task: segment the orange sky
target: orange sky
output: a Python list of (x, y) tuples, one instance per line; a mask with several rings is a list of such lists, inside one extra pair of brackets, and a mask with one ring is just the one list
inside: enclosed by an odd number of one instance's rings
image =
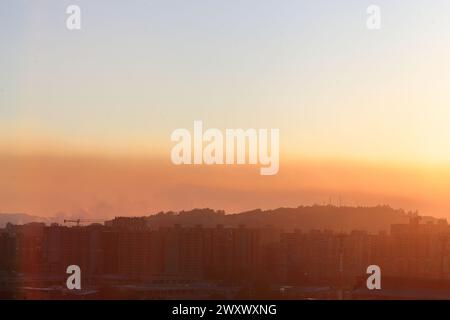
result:
[(109, 217), (117, 215), (141, 215), (154, 213), (160, 210), (178, 210), (196, 207), (208, 207), (235, 212), (242, 210), (319, 203), (340, 203), (350, 205), (365, 205), (386, 204), (411, 210), (418, 209), (424, 214), (447, 216), (450, 206), (450, 171), (439, 168), (397, 167), (392, 165), (333, 160), (281, 161), (279, 174), (274, 176), (259, 176), (259, 166), (174, 166), (168, 159), (162, 158), (62, 155), (57, 156), (19, 155), (1, 155), (0, 162), (0, 212), (22, 212), (44, 216), (52, 216), (58, 213), (63, 213), (68, 216), (97, 217)]
[[(0, 3), (0, 36), (5, 39), (0, 55), (0, 212), (20, 212), (48, 216), (61, 212), (70, 216), (88, 216), (141, 215), (158, 211), (210, 207), (235, 212), (240, 210), (332, 202), (353, 205), (387, 204), (438, 216), (450, 216), (450, 89), (450, 2), (442, 1), (432, 4), (423, 0), (409, 1), (406, 8), (402, 2), (379, 0), (383, 10), (383, 27), (376, 31), (366, 28), (366, 6), (357, 1), (346, 2), (345, 6), (327, 1), (267, 1), (242, 1), (231, 4), (225, 1), (180, 2), (175, 9), (168, 1), (154, 1), (150, 11), (147, 2), (106, 6), (99, 1), (78, 0), (88, 19), (81, 30), (68, 31), (64, 19), (65, 3), (52, 1)], [(202, 120), (207, 128), (280, 129), (280, 172), (274, 176), (259, 176), (259, 166), (175, 167), (170, 161), (171, 133), (178, 128), (192, 129), (194, 120)]]

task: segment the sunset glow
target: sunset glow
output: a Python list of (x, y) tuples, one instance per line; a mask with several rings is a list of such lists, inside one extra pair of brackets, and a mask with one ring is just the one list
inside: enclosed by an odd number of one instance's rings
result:
[[(3, 45), (0, 55), (0, 181), (1, 212), (24, 212), (47, 216), (63, 212), (69, 215), (108, 216), (153, 213), (161, 210), (206, 207), (236, 211), (260, 207), (269, 208), (338, 201), (355, 205), (383, 204), (419, 210), (425, 214), (450, 217), (450, 128), (448, 124), (450, 99), (450, 25), (448, 1), (438, 1), (430, 7), (427, 1), (383, 1), (378, 4), (387, 8), (383, 28), (375, 33), (367, 32), (359, 2), (348, 1), (344, 11), (326, 1), (307, 4), (296, 1), (232, 4), (215, 2), (189, 5), (180, 0), (170, 5), (162, 2), (126, 4), (81, 1), (87, 10), (82, 31), (73, 34), (58, 26), (65, 17), (58, 15), (69, 2), (62, 1), (55, 5), (52, 1), (1, 3), (0, 18), (4, 25), (0, 32)], [(252, 166), (178, 168), (170, 163), (170, 133), (177, 128), (190, 127), (198, 118), (214, 128), (280, 128), (280, 170), (276, 177), (260, 177)]]

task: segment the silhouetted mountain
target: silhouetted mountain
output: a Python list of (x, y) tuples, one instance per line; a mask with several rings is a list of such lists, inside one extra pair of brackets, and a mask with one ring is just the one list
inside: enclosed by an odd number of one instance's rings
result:
[(0, 228), (4, 227), (8, 222), (12, 224), (24, 224), (34, 222), (41, 222), (50, 223), (49, 219), (44, 218), (27, 214), (23, 213), (0, 213)]
[[(417, 213), (407, 212), (401, 209), (394, 209), (388, 206), (362, 207), (338, 207), (329, 205), (325, 206), (313, 205), (315, 206), (300, 206), (296, 208), (280, 208), (272, 210), (256, 210), (233, 214), (227, 214), (223, 211), (217, 211), (210, 209), (195, 209), (190, 211), (172, 212), (161, 212), (157, 214), (149, 216), (147, 222), (151, 228), (168, 227), (177, 224), (184, 226), (192, 226), (196, 225), (211, 226), (215, 226), (219, 224), (226, 226), (234, 226), (245, 225), (249, 227), (257, 227), (272, 226), (286, 230), (301, 229), (307, 231), (313, 229), (326, 229), (338, 231), (365, 230), (369, 232), (389, 231), (392, 224), (404, 223), (408, 223), (410, 217)], [(425, 222), (433, 222), (438, 219), (431, 217), (424, 217)]]
[[(213, 227), (220, 225), (235, 227), (242, 225), (249, 227), (262, 227), (271, 226), (289, 231), (289, 230), (300, 229), (306, 231), (314, 229), (340, 231), (363, 230), (370, 232), (389, 231), (392, 224), (399, 224), (408, 223), (411, 216), (418, 213), (407, 212), (402, 209), (394, 209), (388, 206), (360, 207), (348, 207), (344, 206), (338, 207), (330, 205), (324, 206), (315, 205), (311, 206), (300, 206), (296, 208), (280, 208), (272, 210), (262, 210), (258, 209), (234, 214), (227, 214), (222, 210), (215, 210), (207, 208), (176, 212), (162, 212), (146, 217), (146, 224), (152, 228), (157, 229), (161, 227), (170, 227), (177, 224), (183, 226), (191, 226), (202, 225), (206, 227)], [(32, 222), (43, 222), (47, 224), (54, 222), (61, 223), (61, 219), (40, 217), (22, 213), (6, 214), (0, 212), (0, 228), (4, 227), (8, 222), (14, 224), (24, 224)], [(421, 216), (421, 223), (434, 223), (439, 219), (429, 216)], [(125, 221), (132, 218), (124, 217)]]

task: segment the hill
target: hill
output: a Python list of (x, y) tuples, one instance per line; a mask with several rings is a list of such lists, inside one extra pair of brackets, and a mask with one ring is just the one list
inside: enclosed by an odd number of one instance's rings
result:
[[(217, 211), (210, 209), (195, 209), (190, 211), (172, 212), (162, 212), (147, 217), (147, 222), (150, 227), (155, 228), (172, 226), (175, 224), (186, 226), (202, 225), (211, 227), (220, 224), (227, 226), (234, 226), (245, 225), (248, 227), (257, 227), (272, 226), (283, 229), (288, 230), (300, 229), (306, 231), (313, 229), (326, 229), (338, 231), (365, 230), (369, 232), (389, 231), (392, 224), (404, 223), (408, 223), (411, 216), (417, 214), (412, 212), (406, 212), (401, 209), (394, 209), (388, 206), (360, 207), (352, 207), (323, 206), (316, 205), (312, 206), (300, 206), (296, 208), (280, 208), (272, 210), (256, 210), (233, 214), (227, 214), (223, 211)], [(424, 217), (423, 222), (435, 222), (437, 219), (430, 217)]]
[(0, 228), (4, 228), (7, 223), (16, 224), (24, 224), (34, 222), (41, 222), (50, 223), (49, 219), (44, 218), (24, 213), (0, 213)]

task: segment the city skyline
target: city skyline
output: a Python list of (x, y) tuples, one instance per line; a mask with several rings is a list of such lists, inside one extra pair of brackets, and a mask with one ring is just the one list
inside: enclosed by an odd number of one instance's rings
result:
[[(67, 227), (56, 224), (48, 225), (37, 223), (18, 225), (10, 224), (0, 231), (0, 299), (180, 299), (334, 299), (448, 299), (449, 277), (450, 273), (448, 244), (450, 228), (446, 221), (420, 223), (420, 217), (410, 215), (408, 223), (391, 224), (388, 231), (373, 233), (359, 230), (337, 231), (322, 228), (313, 230), (287, 229), (272, 225), (207, 226), (182, 223), (182, 216), (180, 223), (170, 226), (156, 225), (144, 217), (116, 218), (101, 225)], [(382, 285), (373, 290), (361, 280), (366, 278), (370, 266), (382, 271)], [(69, 267), (82, 272), (76, 288), (63, 286)], [(207, 215), (224, 213), (202, 212)]]

